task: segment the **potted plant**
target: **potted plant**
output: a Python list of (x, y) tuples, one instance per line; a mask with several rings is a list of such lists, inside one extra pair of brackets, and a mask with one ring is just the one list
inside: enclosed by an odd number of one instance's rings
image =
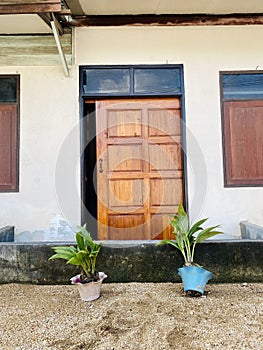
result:
[(194, 262), (195, 245), (205, 240), (218, 234), (224, 234), (216, 229), (221, 225), (219, 225), (210, 227), (203, 229), (202, 225), (208, 218), (202, 219), (191, 226), (189, 222), (188, 216), (184, 209), (182, 204), (180, 204), (178, 210), (178, 214), (174, 216), (170, 223), (172, 225), (175, 236), (175, 240), (171, 240), (165, 239), (157, 243), (157, 245), (169, 244), (177, 249), (182, 253), (184, 260), (184, 266), (178, 269), (178, 274), (182, 279), (184, 287), (184, 290), (188, 295), (193, 296), (203, 295), (206, 283), (212, 278), (212, 273)]
[(70, 279), (72, 284), (76, 284), (79, 290), (80, 295), (82, 300), (86, 301), (90, 301), (99, 298), (100, 294), (100, 290), (102, 282), (107, 276), (104, 272), (96, 272), (96, 261), (102, 245), (101, 243), (99, 244), (92, 240), (90, 233), (86, 230), (86, 224), (83, 226), (78, 226), (79, 231), (76, 234), (76, 240), (77, 246), (57, 246), (52, 248), (56, 253), (50, 257), (49, 260), (58, 259), (62, 259), (67, 260), (67, 264), (71, 264), (73, 265), (80, 266), (82, 270), (81, 273), (75, 276)]

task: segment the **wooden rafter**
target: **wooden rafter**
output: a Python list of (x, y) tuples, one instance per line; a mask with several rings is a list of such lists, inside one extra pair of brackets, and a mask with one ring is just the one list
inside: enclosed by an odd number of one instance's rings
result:
[(1, 0), (0, 5), (0, 14), (18, 14), (31, 13), (54, 12), (60, 12), (61, 10), (61, 0), (6, 0)]
[(190, 26), (194, 25), (196, 26), (219, 25), (263, 25), (263, 14), (236, 14), (214, 15), (197, 14), (187, 15), (189, 14), (181, 15), (172, 14), (174, 15), (112, 15), (86, 16), (83, 18), (75, 18), (66, 25), (83, 27), (81, 26), (123, 26), (127, 25), (132, 26)]
[(55, 13), (38, 13), (39, 16), (52, 30), (51, 21), (54, 21), (58, 30), (60, 35), (62, 35), (64, 31), (63, 27), (62, 26), (54, 14)]

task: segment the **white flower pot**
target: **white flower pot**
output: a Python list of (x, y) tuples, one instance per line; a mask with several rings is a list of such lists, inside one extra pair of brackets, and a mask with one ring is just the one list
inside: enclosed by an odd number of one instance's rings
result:
[(100, 296), (101, 285), (103, 281), (107, 276), (104, 272), (99, 272), (99, 281), (94, 282), (82, 283), (78, 282), (80, 274), (71, 278), (71, 282), (76, 285), (79, 291), (81, 299), (84, 301), (90, 301), (98, 299)]
[(84, 301), (90, 301), (98, 299), (100, 296), (101, 284), (103, 283), (100, 281), (96, 282), (91, 282), (83, 284), (84, 283), (76, 283), (76, 285), (79, 291), (81, 299)]

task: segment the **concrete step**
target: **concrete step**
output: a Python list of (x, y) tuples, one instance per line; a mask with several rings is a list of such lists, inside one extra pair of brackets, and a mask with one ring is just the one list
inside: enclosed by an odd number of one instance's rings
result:
[[(113, 242), (105, 242), (98, 257), (97, 270), (105, 272), (108, 276), (105, 283), (112, 282), (180, 282), (177, 272), (178, 268), (183, 266), (183, 260), (180, 252), (168, 245), (157, 246), (155, 241), (137, 241), (115, 241)], [(65, 260), (48, 260), (53, 253), (51, 247), (61, 245), (74, 245), (74, 243), (62, 243), (55, 242), (46, 244), (0, 243), (0, 283), (9, 283), (14, 282), (44, 284), (70, 284), (69, 279), (80, 272), (78, 267), (66, 264)], [(195, 262), (213, 273), (212, 283), (249, 282), (263, 282), (263, 240), (243, 240), (209, 241), (204, 242), (196, 246)]]

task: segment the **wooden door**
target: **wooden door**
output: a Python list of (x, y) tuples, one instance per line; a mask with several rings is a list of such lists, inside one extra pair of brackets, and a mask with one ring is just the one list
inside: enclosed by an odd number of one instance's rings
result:
[(183, 199), (183, 179), (181, 137), (180, 99), (133, 99), (131, 100), (105, 100), (96, 102), (97, 154), (97, 167), (98, 227), (98, 238), (104, 240), (146, 240), (167, 238), (171, 237), (171, 229), (169, 225), (170, 215), (176, 212), (179, 204)]

